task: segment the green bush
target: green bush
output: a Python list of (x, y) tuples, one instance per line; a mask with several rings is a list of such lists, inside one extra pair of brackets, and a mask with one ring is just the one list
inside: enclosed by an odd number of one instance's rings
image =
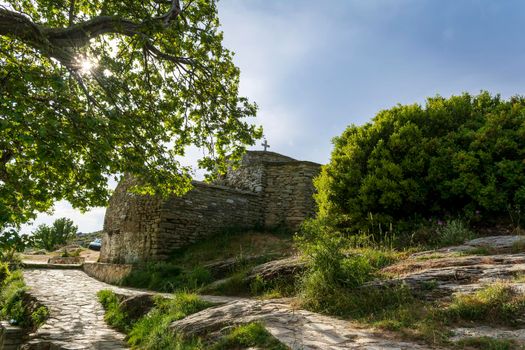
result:
[(61, 218), (54, 221), (54, 223), (50, 226), (43, 224), (38, 226), (36, 230), (32, 234), (33, 243), (35, 247), (52, 251), (63, 245), (67, 244), (72, 238), (76, 237), (77, 231), (77, 227), (74, 225), (72, 220), (65, 218)]
[(427, 99), (425, 107), (418, 105), (400, 105), (377, 114), (371, 122), (359, 127), (352, 124), (340, 137), (335, 138), (331, 161), (323, 169), (315, 184), (318, 191), (316, 198), (319, 208), (319, 217), (329, 217), (339, 229), (352, 233), (369, 232), (376, 234), (393, 225), (399, 229), (422, 219), (461, 215), (472, 220), (495, 215), (508, 215), (508, 207), (525, 207), (525, 98), (513, 97), (507, 101), (483, 91), (477, 97), (465, 94), (448, 98), (436, 97)]

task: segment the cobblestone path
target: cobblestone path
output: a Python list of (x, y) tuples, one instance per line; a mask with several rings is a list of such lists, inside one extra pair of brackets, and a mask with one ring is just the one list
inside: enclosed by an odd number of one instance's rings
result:
[(126, 349), (124, 335), (108, 327), (104, 320), (104, 311), (97, 298), (96, 293), (103, 289), (110, 289), (131, 295), (139, 292), (132, 290), (124, 290), (98, 281), (87, 276), (82, 270), (66, 270), (34, 269), (24, 271), (24, 277), (27, 285), (31, 288), (29, 292), (50, 310), (50, 316), (46, 323), (33, 335), (26, 346), (29, 349), (93, 349), (105, 349), (109, 350)]
[[(201, 334), (218, 325), (236, 324), (253, 321), (262, 321), (270, 332), (293, 350), (327, 349), (331, 350), (354, 349), (387, 349), (391, 350), (412, 349), (428, 349), (430, 347), (396, 340), (359, 327), (350, 322), (336, 319), (301, 310), (293, 310), (285, 300), (258, 301), (254, 300), (204, 296), (206, 300), (223, 304), (200, 312), (175, 323), (173, 328), (192, 334)], [(30, 293), (50, 309), (50, 318), (31, 338), (25, 349), (46, 350), (101, 349), (126, 349), (123, 335), (109, 328), (103, 320), (104, 312), (96, 297), (98, 290), (110, 289), (120, 294), (133, 295), (144, 293), (143, 291), (112, 286), (89, 277), (83, 271), (76, 270), (29, 269), (24, 271), (26, 283), (31, 288)]]

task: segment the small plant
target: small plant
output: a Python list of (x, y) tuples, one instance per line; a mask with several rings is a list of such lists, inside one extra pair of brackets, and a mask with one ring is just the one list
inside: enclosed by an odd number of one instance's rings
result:
[(445, 316), (452, 321), (481, 321), (493, 324), (499, 324), (513, 326), (520, 324), (521, 315), (525, 312), (525, 296), (514, 291), (511, 286), (503, 283), (499, 283), (488, 286), (473, 294), (457, 295), (445, 311)]
[(266, 287), (266, 284), (264, 280), (261, 275), (256, 275), (255, 277), (250, 284), (250, 288), (252, 296), (253, 295), (258, 295), (265, 291)]
[(518, 204), (512, 205), (509, 204), (507, 207), (511, 222), (514, 227), (514, 232), (520, 234), (522, 229), (521, 224), (522, 226), (524, 215), (525, 217), (525, 210), (523, 210), (522, 206)]
[(474, 237), (473, 233), (462, 220), (458, 219), (452, 219), (454, 220), (449, 220), (437, 229), (438, 241), (440, 246), (448, 246), (462, 244), (466, 241)]
[(257, 348), (269, 350), (285, 350), (289, 348), (281, 343), (266, 330), (262, 324), (258, 323), (249, 323), (249, 324), (238, 326), (232, 329), (230, 333), (222, 338), (215, 344), (209, 350), (226, 350), (242, 348)]
[(131, 325), (129, 321), (129, 318), (125, 312), (121, 309), (119, 305), (120, 301), (117, 295), (113, 292), (109, 290), (102, 290), (97, 293), (98, 300), (102, 305), (106, 312), (104, 316), (104, 320), (111, 326), (120, 331), (126, 333), (131, 330)]
[(512, 244), (511, 248), (511, 252), (514, 253), (520, 253), (525, 252), (525, 239), (520, 239)]
[(46, 321), (49, 316), (49, 312), (47, 308), (45, 306), (41, 306), (35, 310), (31, 315), (32, 322), (35, 327), (37, 328), (41, 326)]
[(483, 350), (510, 350), (517, 349), (517, 345), (514, 341), (505, 339), (496, 339), (488, 337), (470, 337), (472, 338), (467, 338), (457, 341), (455, 344), (457, 349), (471, 349), (473, 348)]

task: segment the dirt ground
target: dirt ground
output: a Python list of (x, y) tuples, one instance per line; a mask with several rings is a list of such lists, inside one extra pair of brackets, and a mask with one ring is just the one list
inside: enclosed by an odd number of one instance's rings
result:
[[(50, 257), (55, 256), (59, 254), (58, 252), (51, 252), (44, 255), (21, 254), (20, 253), (21, 259), (25, 262), (46, 263)], [(100, 253), (99, 251), (95, 251), (88, 249), (83, 249), (79, 256), (84, 257), (86, 262), (97, 262), (99, 258)]]

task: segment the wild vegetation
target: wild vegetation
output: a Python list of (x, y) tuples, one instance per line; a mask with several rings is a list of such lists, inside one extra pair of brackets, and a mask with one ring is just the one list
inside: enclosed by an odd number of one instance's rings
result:
[(32, 247), (44, 249), (48, 251), (52, 251), (66, 244), (71, 240), (76, 237), (78, 228), (74, 224), (72, 220), (65, 218), (56, 219), (51, 226), (43, 224), (39, 225), (36, 230), (32, 232), (30, 243)]
[(427, 99), (426, 105), (401, 105), (379, 112), (371, 122), (359, 127), (351, 124), (341, 136), (335, 138), (330, 163), (323, 167), (322, 173), (316, 181), (319, 218), (328, 218), (332, 225), (340, 231), (352, 234), (363, 232), (379, 236), (391, 230), (404, 231), (429, 219), (443, 220), (460, 216), (469, 221), (475, 222), (509, 215), (516, 224), (524, 215), (525, 201), (525, 125), (524, 120), (525, 98), (516, 95), (508, 100), (483, 92), (476, 96), (465, 94), (448, 98), (436, 97)]
[[(303, 256), (307, 257), (308, 267), (297, 286), (301, 306), (319, 312), (357, 320), (366, 324), (398, 332), (404, 336), (423, 340), (432, 344), (450, 344), (450, 327), (472, 323), (511, 327), (516, 326), (524, 307), (524, 297), (505, 284), (495, 284), (473, 294), (457, 295), (450, 301), (429, 302), (408, 286), (385, 284), (383, 288), (367, 287), (367, 282), (389, 278), (381, 274), (381, 268), (406, 258), (413, 250), (458, 245), (475, 237), (476, 232), (496, 224), (510, 225), (515, 233), (521, 232), (525, 203), (525, 98), (515, 97), (508, 100), (483, 92), (475, 97), (465, 94), (447, 99), (441, 97), (429, 98), (424, 108), (418, 105), (398, 106), (380, 112), (371, 122), (360, 127), (351, 125), (341, 136), (334, 139), (334, 148), (331, 159), (315, 182), (319, 209), (317, 217), (304, 223), (296, 241)], [(459, 348), (476, 347), (480, 349), (514, 349), (518, 346), (513, 342), (480, 337), (453, 344)], [(485, 247), (459, 254), (491, 254)], [(421, 290), (432, 290), (434, 284), (430, 283)]]
[[(292, 254), (294, 250), (291, 233), (256, 232), (258, 231), (244, 232), (232, 230), (228, 230), (215, 236), (213, 240), (203, 240), (174, 253), (168, 261), (148, 263), (137, 266), (123, 282), (124, 285), (167, 292), (182, 290), (197, 291), (217, 279), (228, 277), (233, 277), (230, 286), (224, 286), (224, 294), (250, 294), (250, 286), (243, 283), (243, 278), (248, 270), (255, 265), (274, 259)], [(227, 262), (223, 268), (214, 268), (215, 264), (221, 265)]]
[(213, 305), (200, 299), (197, 295), (179, 292), (174, 294), (172, 299), (157, 297), (155, 301), (155, 307), (145, 315), (137, 320), (131, 320), (121, 308), (118, 296), (108, 290), (103, 290), (98, 293), (99, 299), (106, 311), (105, 319), (108, 324), (127, 334), (127, 342), (134, 349), (154, 350), (171, 349), (198, 350), (221, 350), (252, 347), (258, 347), (269, 350), (282, 350), (287, 349), (267, 332), (261, 324), (253, 323), (239, 326), (232, 329), (218, 338), (212, 340), (204, 338), (188, 338), (171, 331), (169, 327), (172, 322), (183, 318), (190, 314), (200, 311)]
[(32, 298), (26, 293), (27, 289), (22, 275), (22, 271), (18, 269), (14, 270), (10, 269), (8, 263), (0, 263), (0, 319), (6, 320), (12, 324), (29, 330), (34, 330), (44, 323), (49, 314), (46, 307), (38, 304), (38, 302)]

